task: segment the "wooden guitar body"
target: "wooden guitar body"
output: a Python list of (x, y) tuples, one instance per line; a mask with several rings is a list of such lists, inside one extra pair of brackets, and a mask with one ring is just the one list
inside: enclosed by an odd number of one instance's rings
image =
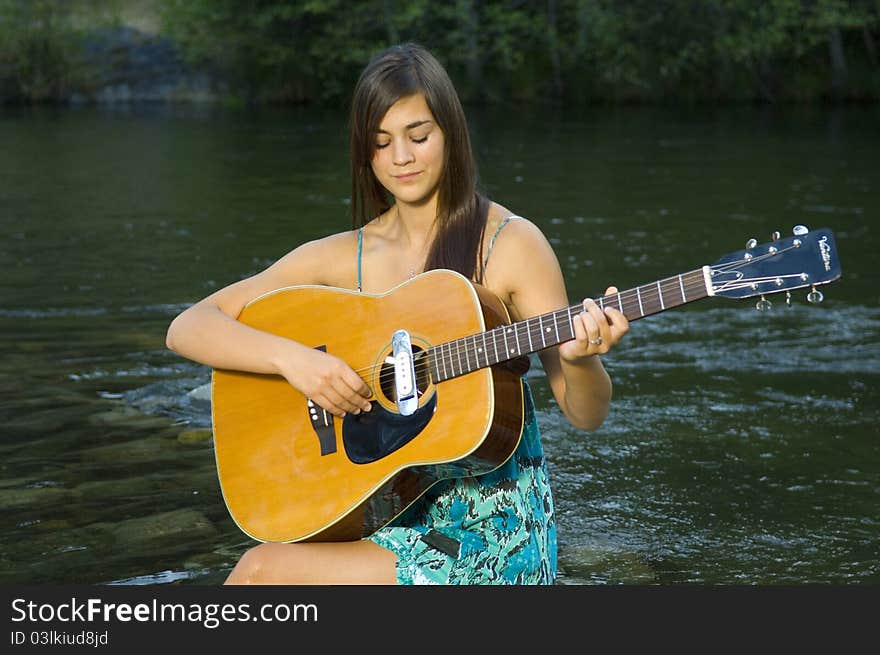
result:
[(338, 419), (318, 408), (281, 377), (223, 370), (213, 371), (212, 414), (216, 461), (223, 497), (233, 519), (245, 533), (257, 540), (274, 542), (355, 540), (367, 536), (393, 519), (439, 480), (488, 472), (503, 464), (516, 448), (522, 431), (523, 403), (520, 372), (502, 363), (434, 384), (425, 362), (417, 366), (419, 409), (409, 417), (399, 414), (393, 395), (393, 367), (385, 361), (392, 353), (391, 336), (398, 328), (408, 330), (414, 351), (426, 354), (432, 346), (509, 323), (508, 311), (497, 297), (452, 271), (428, 271), (380, 296), (321, 286), (287, 287), (262, 296), (248, 304), (237, 319), (253, 327), (315, 347), (341, 358), (360, 374), (374, 392), (373, 411)]

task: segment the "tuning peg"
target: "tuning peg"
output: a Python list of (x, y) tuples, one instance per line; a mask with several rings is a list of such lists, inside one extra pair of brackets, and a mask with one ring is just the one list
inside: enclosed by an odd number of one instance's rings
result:
[(791, 305), (791, 292), (787, 290), (785, 296), (785, 302), (786, 304), (790, 309)]
[(772, 304), (769, 300), (768, 301), (762, 293), (760, 297), (756, 304), (756, 309), (759, 311), (767, 311), (772, 308)]
[(802, 236), (808, 233), (809, 229), (805, 226), (800, 224), (793, 227), (792, 231), (793, 235), (798, 236)]
[(779, 231), (773, 231), (771, 234), (771, 240), (774, 241), (779, 240), (781, 235)]
[(757, 246), (758, 241), (754, 238), (751, 238), (746, 242), (745, 249), (751, 249)]
[(810, 292), (807, 295), (807, 301), (813, 304), (821, 303), (824, 299), (822, 292), (816, 289), (815, 285), (813, 285)]

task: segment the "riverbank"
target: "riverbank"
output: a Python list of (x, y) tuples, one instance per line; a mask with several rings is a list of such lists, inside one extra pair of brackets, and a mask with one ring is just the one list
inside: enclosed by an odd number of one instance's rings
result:
[(296, 3), (269, 1), (247, 9), (208, 0), (43, 0), (28, 3), (0, 0), (0, 104), (215, 103), (227, 105), (302, 105), (343, 106), (368, 56), (388, 44), (414, 40), (428, 46), (448, 69), (464, 102), (476, 105), (585, 107), (599, 105), (799, 105), (875, 103), (880, 99), (880, 8), (769, 0), (751, 9), (748, 3), (666, 3), (660, 12), (655, 3), (633, 2), (627, 9), (612, 4), (561, 0), (545, 3), (461, 2), (452, 7), (439, 3), (418, 3), (401, 12), (385, 1), (354, 3)]

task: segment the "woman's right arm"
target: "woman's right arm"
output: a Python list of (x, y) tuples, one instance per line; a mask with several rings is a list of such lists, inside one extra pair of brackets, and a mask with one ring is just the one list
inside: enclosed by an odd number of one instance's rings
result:
[(197, 302), (179, 314), (169, 326), (166, 338), (166, 347), (189, 359), (216, 368), (282, 375), (294, 387), (325, 409), (336, 415), (369, 409), (370, 389), (358, 375), (342, 360), (294, 341), (247, 326), (236, 319), (246, 304), (263, 293), (294, 284), (319, 284), (320, 262), (327, 262), (325, 241), (305, 243), (262, 272), (228, 286)]

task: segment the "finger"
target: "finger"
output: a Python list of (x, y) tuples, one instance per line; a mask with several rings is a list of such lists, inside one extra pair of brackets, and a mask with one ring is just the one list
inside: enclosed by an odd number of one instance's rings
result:
[(605, 315), (609, 324), (610, 333), (615, 342), (629, 329), (629, 322), (625, 315), (618, 310), (610, 307), (605, 309)]
[(584, 321), (585, 312), (580, 312), (574, 315), (572, 323), (574, 331), (574, 338), (578, 341), (585, 344), (588, 340), (587, 328)]
[(338, 389), (342, 394), (354, 403), (361, 409), (368, 412), (371, 406), (369, 399), (373, 397), (372, 391), (363, 379), (353, 370), (349, 368), (344, 373), (341, 380), (345, 388)]
[(351, 391), (346, 388), (341, 391), (336, 388), (331, 387), (325, 390), (324, 397), (328, 403), (328, 410), (335, 415), (341, 417), (348, 413), (359, 414), (361, 410), (359, 403), (354, 403)]
[[(574, 333), (574, 341), (564, 344), (566, 347), (567, 356), (578, 359), (596, 354), (595, 346), (591, 345), (587, 325), (593, 321), (585, 311), (572, 315), (572, 325)], [(575, 349), (569, 347), (573, 345), (577, 345)]]
[(597, 329), (601, 329), (601, 326), (607, 322), (606, 318), (602, 309), (594, 300), (587, 298), (583, 303), (585, 309), (596, 323)]
[[(582, 354), (578, 356), (591, 356), (605, 352), (602, 345), (603, 341), (599, 327), (590, 312), (588, 308), (592, 300), (585, 299), (583, 302), (584, 310), (575, 316), (575, 334), (577, 338), (578, 347)], [(601, 321), (605, 322), (604, 317)]]
[(622, 305), (617, 287), (613, 286), (609, 286), (605, 292), (603, 305), (603, 309), (607, 309), (610, 307), (618, 310)]
[(629, 328), (629, 322), (625, 315), (618, 311), (613, 309), (606, 309), (606, 314), (611, 324), (610, 329), (616, 343), (628, 330)]
[(613, 326), (618, 326), (622, 323), (628, 326), (628, 321), (623, 313), (618, 309), (621, 305), (618, 293), (618, 288), (612, 285), (606, 289), (605, 296), (608, 301), (604, 306), (603, 311), (609, 323)]
[[(584, 300), (583, 305), (586, 313), (585, 324), (587, 327), (588, 338), (591, 344), (596, 346), (600, 345), (602, 340), (607, 339), (609, 335), (607, 329), (608, 321), (601, 309), (593, 300), (588, 298)], [(603, 335), (603, 326), (605, 326), (605, 331)], [(595, 343), (598, 339), (600, 343)]]
[(362, 378), (351, 368), (346, 365), (341, 377), (348, 387), (355, 393), (366, 398), (371, 397), (372, 393), (370, 388)]

